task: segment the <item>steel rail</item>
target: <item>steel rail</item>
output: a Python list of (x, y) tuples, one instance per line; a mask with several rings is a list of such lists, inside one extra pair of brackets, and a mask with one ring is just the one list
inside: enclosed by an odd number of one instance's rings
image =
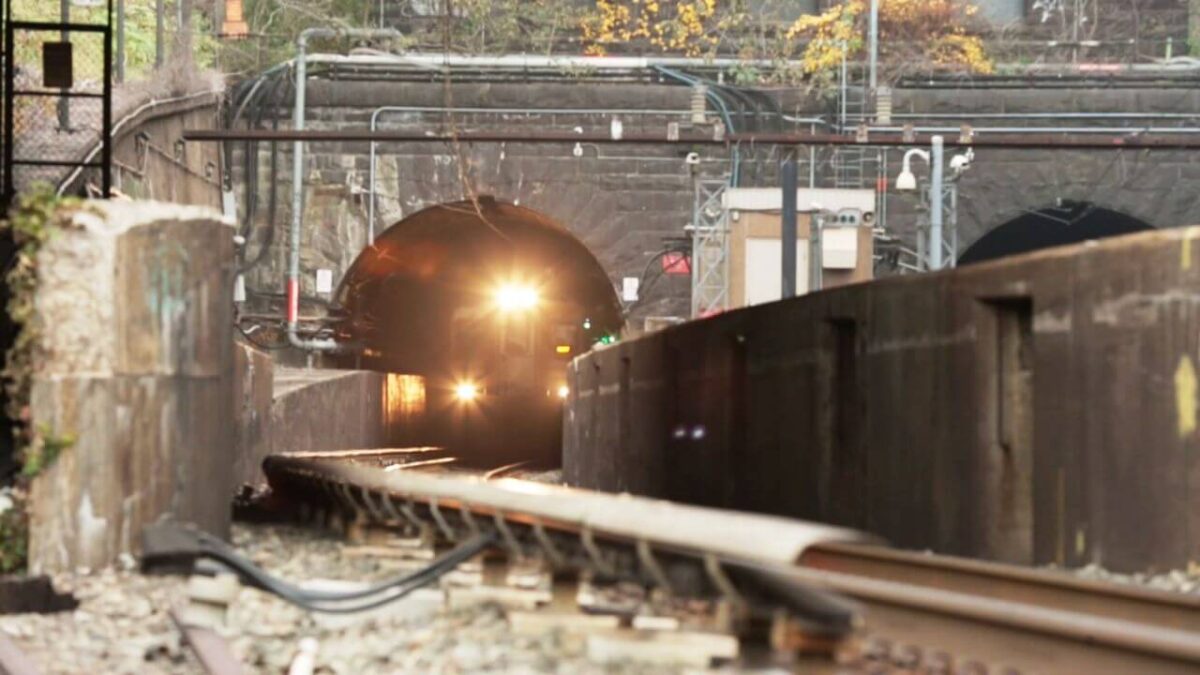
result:
[(596, 572), (603, 576), (652, 583), (664, 578), (660, 571), (685, 565), (701, 574), (688, 573), (683, 576), (728, 599), (733, 604), (764, 615), (781, 609), (803, 621), (813, 637), (841, 639), (852, 635), (858, 614), (856, 606), (827, 592), (785, 580), (782, 584), (770, 568), (789, 569), (803, 550), (820, 541), (863, 542), (869, 539), (852, 531), (774, 517), (677, 504), (629, 495), (616, 495), (506, 478), (488, 480), (484, 476), (381, 469), (349, 458), (337, 459), (273, 454), (262, 465), (273, 490), (287, 500), (342, 507), (365, 521), (396, 525), (410, 524), (453, 542), (486, 529), (496, 529), (509, 549), (515, 547), (565, 567)]
[(867, 634), (883, 647), (874, 657), (894, 662), (915, 659), (924, 664), (931, 655), (952, 653), (960, 662), (988, 664), (1018, 672), (1064, 672), (1102, 675), (1200, 672), (1200, 628), (1171, 629), (1129, 621), (1097, 617), (1086, 612), (1061, 610), (981, 596), (978, 590), (958, 592), (862, 576), (798, 567), (789, 573), (798, 581), (821, 585), (865, 604)]
[[(183, 131), (183, 140), (201, 142), (244, 141), (267, 142), (449, 142), (456, 139), (461, 142), (563, 143), (697, 145), (731, 146), (741, 144), (885, 147), (925, 147), (931, 144), (932, 135), (872, 134), (863, 139), (839, 134), (773, 133), (769, 132), (715, 133), (680, 132), (677, 136), (665, 129), (661, 132), (628, 132), (615, 139), (610, 133), (559, 131), (530, 131), (514, 132), (465, 130), (454, 134), (438, 131), (391, 130), (373, 131), (359, 129), (337, 130), (268, 130), (262, 129), (212, 130), (192, 129)], [(1125, 149), (1200, 150), (1200, 133), (1155, 136), (1132, 133), (1124, 135), (1074, 137), (1063, 134), (999, 134), (968, 138), (949, 136), (944, 139), (944, 146), (998, 149), (1114, 150)]]
[(915, 586), (1021, 603), (1056, 610), (1080, 612), (1094, 616), (1171, 629), (1200, 631), (1200, 596), (1079, 578), (1064, 572), (1037, 569), (957, 557), (905, 551), (873, 546), (859, 546), (831, 543), (817, 545), (805, 551), (800, 561), (803, 566), (843, 574), (897, 582)]
[[(871, 538), (850, 530), (771, 516), (686, 505), (626, 494), (620, 495), (512, 479), (485, 480), (482, 476), (448, 476), (419, 471), (378, 471), (364, 464), (311, 456), (274, 455), (267, 458), (262, 468), (273, 485), (289, 476), (336, 480), (344, 483), (421, 502), (435, 501), (442, 507), (467, 510), (490, 517), (499, 512), (528, 524), (537, 519), (554, 528), (573, 531), (587, 528), (599, 536), (632, 541), (645, 538), (674, 549), (767, 563), (791, 565), (811, 546), (824, 542), (868, 542)], [(713, 532), (722, 533), (714, 541)]]
[[(903, 668), (942, 666), (946, 672), (993, 666), (1033, 672), (1146, 673), (1200, 672), (1200, 613), (1190, 601), (1173, 602), (1158, 595), (1078, 580), (1047, 579), (1047, 573), (973, 561), (918, 556), (865, 546), (862, 539), (844, 531), (778, 518), (685, 506), (625, 495), (610, 495), (509, 479), (490, 481), (401, 470), (386, 472), (355, 461), (353, 457), (270, 456), (263, 466), (274, 488), (296, 499), (333, 496), (360, 515), (397, 511), (392, 500), (401, 499), (403, 512), (412, 518), (414, 504), (427, 507), (442, 532), (453, 538), (456, 528), (504, 521), (508, 530), (532, 527), (541, 539), (547, 531), (580, 536), (588, 557), (611, 568), (614, 558), (601, 549), (614, 544), (650, 549), (718, 561), (724, 582), (746, 575), (783, 596), (798, 589), (822, 588), (858, 602), (865, 609), (867, 648), (856, 657), (865, 668), (882, 661)], [(815, 596), (808, 595), (791, 606), (803, 609)], [(446, 518), (461, 513), (456, 525)]]
[(209, 628), (189, 624), (182, 620), (177, 612), (172, 611), (170, 615), (187, 644), (191, 647), (205, 672), (211, 675), (239, 675), (244, 672), (241, 664), (233, 653), (229, 645), (221, 635)]

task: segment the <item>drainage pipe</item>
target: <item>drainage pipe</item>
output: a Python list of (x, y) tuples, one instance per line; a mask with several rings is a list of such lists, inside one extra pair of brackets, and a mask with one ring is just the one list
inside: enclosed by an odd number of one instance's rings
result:
[[(303, 339), (298, 334), (298, 317), (300, 286), (300, 253), (301, 229), (303, 222), (304, 174), (304, 141), (298, 140), (293, 143), (293, 174), (292, 215), (288, 241), (288, 268), (286, 284), (287, 307), (286, 314), (288, 343), (297, 348), (310, 351), (333, 351), (337, 349), (336, 341), (329, 339)], [(316, 38), (332, 38), (341, 36), (375, 38), (399, 38), (401, 33), (392, 29), (350, 29), (310, 28), (301, 32), (297, 40), (297, 54), (295, 60), (296, 90), (294, 108), (293, 129), (303, 131), (305, 127), (305, 106), (307, 67), (306, 51), (309, 40)]]

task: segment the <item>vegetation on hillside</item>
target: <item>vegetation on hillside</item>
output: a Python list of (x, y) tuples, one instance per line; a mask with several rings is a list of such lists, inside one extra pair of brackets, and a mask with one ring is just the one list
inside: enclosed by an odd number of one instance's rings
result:
[[(193, 2), (188, 33), (180, 33), (178, 23), (178, 0), (166, 0), (164, 23), (165, 40), (164, 51), (168, 58), (177, 51), (186, 49), (192, 60), (201, 67), (213, 67), (217, 54), (218, 44), (208, 3)], [(156, 0), (125, 0), (125, 54), (127, 80), (140, 79), (153, 70), (156, 52)], [(84, 34), (72, 36), (75, 53), (73, 58), (76, 81), (99, 81), (103, 71), (102, 40)], [(61, 16), (60, 3), (43, 0), (11, 0), (13, 19), (25, 21), (58, 21)], [(41, 44), (48, 38), (46, 33), (18, 32), (15, 63), (41, 66)], [(93, 7), (71, 5), (69, 9), (71, 23), (90, 24), (104, 23), (107, 9), (103, 4)]]

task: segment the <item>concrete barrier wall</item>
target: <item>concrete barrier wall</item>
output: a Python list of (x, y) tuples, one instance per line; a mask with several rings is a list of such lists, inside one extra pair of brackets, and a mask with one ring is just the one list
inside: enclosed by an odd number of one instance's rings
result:
[(242, 342), (235, 347), (236, 378), (234, 399), (237, 403), (237, 454), (234, 470), (235, 485), (266, 485), (261, 467), (263, 459), (270, 453), (346, 449), (360, 449), (403, 446), (416, 443), (421, 439), (425, 409), (424, 381), (422, 377), (370, 371), (290, 368), (275, 364), (269, 355)]
[(33, 572), (101, 566), (136, 550), (143, 525), (164, 518), (192, 522), (221, 536), (228, 532), (229, 504), (226, 494), (212, 486), (230, 486), (233, 460), (231, 314), (234, 229), (209, 210), (152, 203), (91, 203), (74, 216), (73, 226), (53, 236), (38, 255), (39, 287), (35, 303), (42, 358), (34, 373), (31, 398), (31, 423), (48, 436), (75, 440), (31, 482), (29, 564)]
[(869, 530), (900, 546), (1014, 561), (1079, 565), (1094, 562), (1117, 569), (1178, 568), (1200, 559), (1200, 439), (1197, 435), (1197, 360), (1200, 356), (1200, 227), (1130, 236), (939, 273), (844, 287), (678, 327), (583, 356), (571, 365), (572, 392), (565, 423), (564, 475), (571, 484), (825, 521)]

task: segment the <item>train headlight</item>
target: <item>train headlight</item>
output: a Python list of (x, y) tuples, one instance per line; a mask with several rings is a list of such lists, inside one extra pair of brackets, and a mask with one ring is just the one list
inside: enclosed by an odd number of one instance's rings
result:
[(454, 386), (454, 394), (456, 399), (460, 401), (467, 402), (475, 400), (479, 394), (479, 388), (475, 383), (469, 382), (460, 382)]
[(560, 399), (566, 399), (571, 391), (567, 385), (562, 385), (557, 389), (557, 394)]
[(523, 311), (533, 309), (539, 303), (539, 292), (534, 288), (527, 285), (509, 283), (499, 286), (494, 293), (494, 300), (497, 308), (504, 312)]

